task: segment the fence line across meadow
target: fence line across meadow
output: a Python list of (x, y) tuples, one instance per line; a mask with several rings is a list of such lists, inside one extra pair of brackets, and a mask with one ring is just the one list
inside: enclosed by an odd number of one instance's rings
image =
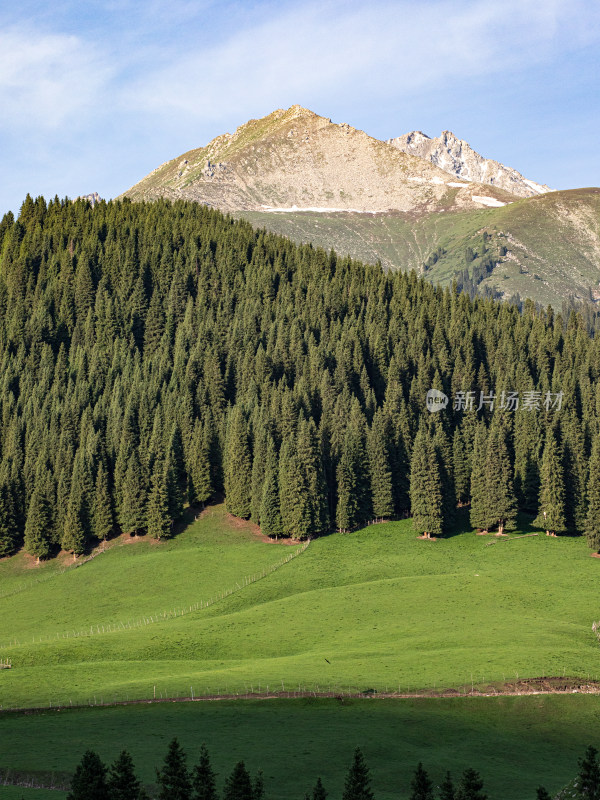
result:
[(567, 678), (554, 685), (539, 683), (545, 679), (530, 679), (502, 684), (487, 684), (481, 675), (482, 681), (469, 681), (454, 688), (433, 687), (423, 688), (402, 684), (377, 688), (362, 688), (329, 684), (316, 684), (311, 687), (303, 684), (286, 684), (284, 680), (266, 684), (259, 683), (232, 690), (226, 686), (212, 690), (208, 686), (196, 693), (191, 685), (188, 690), (171, 691), (154, 686), (146, 696), (105, 696), (99, 694), (87, 700), (70, 701), (51, 699), (46, 705), (23, 706), (0, 704), (0, 713), (29, 713), (75, 709), (189, 702), (208, 702), (246, 700), (271, 700), (312, 698), (317, 699), (334, 699), (342, 702), (347, 699), (436, 699), (440, 700), (464, 697), (486, 697), (569, 694), (600, 694), (600, 680), (589, 675), (587, 681), (583, 678)]
[(209, 607), (273, 573), (306, 551), (311, 541), (310, 539), (301, 544), (298, 548), (276, 563), (263, 569), (259, 572), (244, 577), (235, 583), (235, 587), (220, 591), (206, 601), (201, 601), (188, 605), (163, 611), (124, 622), (102, 624), (96, 623), (85, 629), (68, 631), (51, 635), (33, 636), (31, 642), (15, 639), (0, 645), (0, 651), (27, 644), (45, 644), (71, 638), (79, 638), (140, 628), (146, 625), (152, 624), (187, 615)]

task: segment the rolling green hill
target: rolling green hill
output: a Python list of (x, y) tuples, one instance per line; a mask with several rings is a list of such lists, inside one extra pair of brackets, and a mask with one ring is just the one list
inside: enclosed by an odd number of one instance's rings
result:
[[(295, 212), (245, 212), (241, 215), (255, 225), (289, 237), (296, 241), (332, 249), (341, 254), (349, 254), (368, 263), (380, 261), (386, 269), (415, 269), (437, 284), (448, 285), (466, 269), (472, 277), (474, 269), (492, 261), (478, 288), (490, 287), (507, 299), (517, 295), (560, 308), (562, 301), (569, 297), (598, 300), (600, 296), (600, 189), (592, 188), (550, 193), (517, 201), (500, 208), (448, 212), (423, 215), (393, 213), (381, 214)], [(476, 257), (468, 261), (465, 256), (468, 247)], [(484, 233), (490, 235), (483, 251), (482, 238)], [(429, 268), (423, 268), (434, 256), (438, 258)]]
[[(12, 573), (0, 602), (3, 641), (0, 658), (12, 658), (13, 669), (0, 671), (0, 705), (5, 707), (96, 702), (133, 698), (157, 697), (223, 692), (340, 687), (399, 691), (466, 686), (545, 675), (598, 676), (598, 643), (590, 627), (598, 615), (598, 561), (590, 558), (583, 539), (536, 536), (504, 542), (465, 532), (437, 542), (418, 541), (408, 520), (375, 525), (350, 535), (337, 534), (314, 540), (304, 552), (259, 540), (244, 526), (229, 527), (223, 507), (215, 506), (171, 543), (156, 545), (146, 542), (115, 548), (73, 571), (45, 573), (47, 580), (37, 583), (35, 569), (19, 569), (19, 555), (0, 564), (3, 573)], [(294, 552), (298, 556), (246, 586), (243, 580), (279, 563)], [(193, 607), (232, 588), (236, 591), (196, 611)]]

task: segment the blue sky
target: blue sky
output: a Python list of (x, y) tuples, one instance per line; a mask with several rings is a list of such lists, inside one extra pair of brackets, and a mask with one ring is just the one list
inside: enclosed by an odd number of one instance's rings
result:
[(127, 0), (43, 0), (1, 1), (0, 8), (0, 213), (18, 209), (26, 193), (69, 196), (96, 191), (107, 198), (118, 195), (158, 165), (254, 117), (298, 103), (336, 122), (347, 122), (381, 139), (418, 129), (433, 137), (448, 128), (480, 152), (518, 169), (529, 178), (559, 188), (600, 185), (600, 4), (595, 0), (418, 0), (390, 2), (262, 2)]

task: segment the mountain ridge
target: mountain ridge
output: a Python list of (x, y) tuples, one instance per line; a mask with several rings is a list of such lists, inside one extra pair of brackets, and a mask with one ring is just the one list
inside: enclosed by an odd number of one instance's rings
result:
[(428, 213), (455, 208), (480, 208), (488, 205), (499, 206), (514, 201), (516, 197), (501, 188), (478, 183), (451, 180), (446, 172), (422, 158), (406, 153), (345, 123), (339, 124), (297, 105), (285, 110), (279, 109), (258, 120), (250, 120), (237, 128), (233, 134), (221, 134), (204, 147), (191, 150), (163, 164), (123, 194), (133, 199), (152, 199), (159, 196), (195, 200), (228, 212), (315, 209), (361, 213), (385, 213), (390, 211)]
[(495, 160), (485, 158), (472, 148), (469, 143), (457, 137), (450, 131), (446, 130), (438, 137), (432, 138), (420, 131), (414, 131), (399, 137), (388, 139), (387, 143), (405, 152), (425, 159), (458, 178), (500, 187), (520, 197), (530, 197), (552, 191), (550, 187), (525, 178), (520, 172)]

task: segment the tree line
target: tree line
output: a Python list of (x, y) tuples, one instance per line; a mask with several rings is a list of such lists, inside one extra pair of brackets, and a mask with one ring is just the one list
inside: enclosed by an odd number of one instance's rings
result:
[[(525, 301), (522, 308), (434, 287), (412, 273), (392, 273), (276, 236), (193, 202), (90, 202), (26, 197), (17, 218), (7, 213), (0, 223), (0, 557), (23, 547), (36, 558), (49, 558), (61, 548), (76, 555), (119, 532), (169, 537), (186, 504), (201, 504), (223, 492), (230, 513), (260, 524), (264, 534), (302, 539), (333, 529), (348, 531), (370, 520), (412, 515), (418, 533), (443, 536), (459, 505), (471, 504), (472, 524), (483, 530), (510, 530), (518, 510), (532, 513), (548, 533), (586, 533), (593, 548), (600, 549), (600, 343), (577, 313), (564, 317)], [(500, 398), (511, 393), (563, 394), (562, 407), (502, 409)], [(454, 397), (471, 392), (498, 400), (477, 410), (455, 408)], [(451, 398), (446, 409), (430, 414), (424, 400), (432, 387)]]
[[(243, 761), (239, 761), (225, 780), (222, 793), (217, 790), (217, 775), (212, 766), (207, 748), (202, 744), (198, 763), (191, 770), (187, 765), (187, 755), (175, 737), (171, 742), (161, 768), (156, 770), (156, 790), (153, 795), (159, 800), (265, 800), (266, 793), (263, 775), (260, 770), (252, 779)], [(136, 775), (132, 758), (127, 751), (123, 751), (108, 770), (95, 751), (87, 750), (74, 774), (67, 800), (151, 800), (149, 794)], [(410, 784), (409, 800), (487, 800), (481, 775), (473, 768), (465, 769), (458, 782), (454, 783), (450, 772), (446, 772), (442, 782), (436, 787), (420, 762)], [(568, 788), (570, 800), (600, 800), (600, 767), (597, 750), (590, 745), (579, 762), (579, 773)], [(361, 750), (357, 747), (346, 776), (341, 800), (375, 800), (370, 772)], [(318, 776), (312, 791), (305, 793), (304, 800), (327, 800), (329, 793)], [(539, 786), (536, 793), (536, 800), (552, 800), (545, 787)]]

